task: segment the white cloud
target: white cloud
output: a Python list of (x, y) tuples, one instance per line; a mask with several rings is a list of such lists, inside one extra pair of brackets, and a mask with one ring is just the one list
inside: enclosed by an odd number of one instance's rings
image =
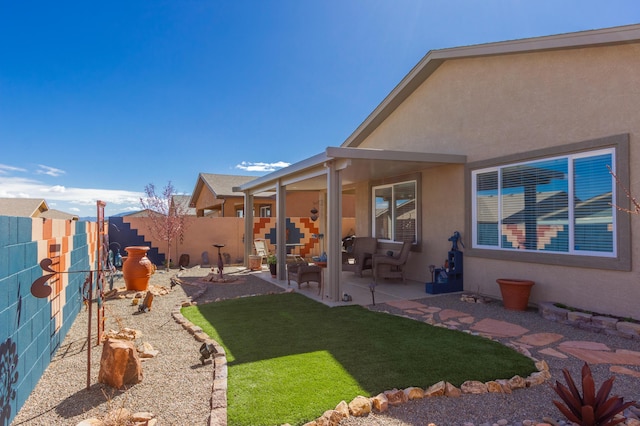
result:
[(290, 166), (290, 163), (285, 162), (281, 161), (273, 163), (257, 162), (256, 163), (248, 162), (243, 161), (241, 164), (235, 166), (236, 168), (241, 169), (246, 171), (259, 172), (270, 172)]
[(6, 174), (9, 172), (26, 172), (26, 169), (21, 168), (13, 166), (6, 165), (4, 164), (0, 164), (0, 174)]
[(64, 186), (58, 185), (56, 185), (51, 187), (48, 189), (52, 192), (58, 192), (62, 193), (66, 191), (66, 189)]
[(56, 177), (66, 173), (64, 170), (59, 169), (41, 164), (37, 166), (40, 168), (36, 171), (36, 174), (45, 174), (54, 177)]
[(140, 199), (144, 194), (139, 192), (111, 189), (79, 188), (56, 185), (48, 185), (36, 180), (18, 177), (3, 176), (0, 172), (0, 198), (41, 198), (46, 200), (49, 205), (64, 211), (85, 212), (93, 212), (97, 201), (101, 200), (106, 202), (110, 211), (135, 211), (140, 210)]

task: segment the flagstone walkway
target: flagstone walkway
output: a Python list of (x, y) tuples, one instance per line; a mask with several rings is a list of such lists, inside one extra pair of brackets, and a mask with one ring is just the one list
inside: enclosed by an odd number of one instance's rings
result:
[(451, 309), (441, 308), (427, 304), (430, 299), (424, 299), (420, 301), (410, 300), (390, 301), (385, 304), (400, 310), (406, 316), (432, 324), (469, 332), (505, 342), (525, 354), (540, 359), (544, 356), (565, 359), (569, 357), (574, 357), (591, 364), (610, 364), (609, 370), (613, 373), (629, 375), (640, 379), (640, 372), (623, 366), (640, 366), (640, 351), (612, 348), (603, 343), (599, 343), (595, 332), (593, 341), (585, 340), (572, 340), (561, 334), (541, 331), (532, 331), (518, 324), (490, 318), (477, 319), (469, 313)]

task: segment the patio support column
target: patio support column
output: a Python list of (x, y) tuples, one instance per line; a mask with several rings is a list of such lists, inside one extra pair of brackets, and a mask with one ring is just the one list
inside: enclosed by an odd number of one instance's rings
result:
[(341, 257), (342, 200), (342, 177), (338, 165), (333, 160), (325, 165), (328, 167), (327, 176), (327, 199), (326, 232), (325, 239), (327, 255), (327, 268), (325, 272), (324, 281), (325, 293), (329, 300), (334, 302), (340, 300)]
[(249, 266), (249, 257), (253, 252), (253, 243), (254, 239), (253, 230), (253, 200), (254, 198), (252, 193), (246, 192), (244, 199), (244, 266), (247, 267)]
[(277, 279), (282, 280), (286, 279), (286, 210), (286, 187), (282, 185), (282, 181), (278, 179), (276, 187), (276, 255), (278, 260), (277, 265)]

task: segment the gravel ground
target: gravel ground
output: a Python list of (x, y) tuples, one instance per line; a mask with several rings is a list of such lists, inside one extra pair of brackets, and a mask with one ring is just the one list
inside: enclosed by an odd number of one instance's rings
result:
[[(92, 319), (94, 325), (91, 352), (91, 386), (87, 391), (87, 312), (83, 310), (78, 316), (49, 366), (11, 425), (74, 425), (85, 419), (93, 417), (101, 419), (111, 410), (123, 407), (133, 412), (146, 411), (154, 413), (157, 417), (159, 425), (205, 425), (209, 414), (213, 377), (212, 363), (201, 364), (198, 350), (201, 345), (172, 318), (171, 313), (175, 306), (200, 290), (197, 286), (177, 285), (166, 295), (155, 297), (149, 313), (139, 314), (131, 299), (111, 299), (106, 302), (106, 329), (119, 330), (118, 320), (124, 326), (142, 331), (142, 336), (135, 343), (147, 342), (160, 352), (157, 357), (143, 361), (143, 381), (121, 392), (97, 382), (102, 346), (95, 346), (95, 310)], [(254, 277), (246, 280), (239, 273), (238, 280), (227, 283), (206, 286), (207, 290), (198, 300), (203, 301), (276, 291), (281, 290), (271, 284)], [(150, 279), (150, 288), (163, 287), (170, 289), (170, 279), (176, 275), (176, 271), (167, 272), (159, 271)], [(211, 271), (196, 267), (181, 273), (185, 281), (194, 281)], [(114, 282), (114, 287), (125, 287), (121, 277)]]
[[(563, 424), (563, 417), (551, 401), (560, 399), (550, 387), (544, 384), (530, 388), (517, 390), (510, 394), (463, 395), (459, 398), (432, 398), (411, 401), (404, 405), (390, 408), (388, 412), (380, 414), (372, 414), (365, 418), (350, 418), (342, 422), (340, 426), (362, 426), (367, 425), (404, 426), (427, 425), (431, 423), (441, 426), (470, 425), (493, 425), (502, 420), (499, 424), (517, 425), (528, 419), (539, 422), (544, 420)], [(491, 318), (517, 324), (534, 332), (558, 333), (566, 337), (562, 340), (583, 340), (603, 343), (612, 349), (640, 350), (639, 341), (584, 330), (546, 320), (534, 310), (519, 312), (505, 310), (497, 300), (487, 304), (474, 304), (460, 301), (460, 294), (452, 294), (422, 300), (426, 304), (444, 309), (451, 309), (467, 312), (478, 320), (485, 318)], [(566, 359), (537, 355), (532, 348), (532, 355), (538, 359), (543, 359), (548, 363), (552, 377), (551, 383), (565, 383), (562, 373), (562, 368), (567, 368), (575, 379), (580, 379), (580, 372), (584, 362), (571, 356)], [(640, 380), (629, 375), (617, 374), (611, 395), (619, 395), (626, 401), (634, 400), (640, 402)], [(589, 364), (597, 387), (614, 374), (609, 371), (610, 364)], [(400, 310), (384, 304), (370, 308), (395, 314), (402, 314)], [(640, 366), (626, 366), (636, 371), (640, 371)], [(414, 386), (427, 387), (432, 384), (422, 384), (418, 383)], [(510, 339), (496, 339), (507, 344)], [(535, 349), (544, 349), (545, 345)]]
[[(140, 330), (143, 334), (137, 343), (147, 342), (160, 352), (158, 356), (143, 362), (144, 381), (123, 391), (118, 391), (97, 382), (101, 349), (93, 343), (92, 350), (91, 387), (86, 389), (87, 365), (86, 335), (87, 331), (87, 313), (83, 311), (78, 316), (57, 353), (33, 392), (11, 425), (74, 425), (89, 417), (103, 418), (110, 409), (124, 407), (132, 411), (150, 411), (157, 416), (159, 425), (205, 425), (208, 417), (213, 373), (211, 364), (201, 365), (199, 358), (199, 343), (171, 318), (171, 309), (189, 297), (200, 293), (201, 287), (194, 285), (175, 286), (167, 295), (155, 297), (151, 312), (139, 315), (129, 299), (115, 299), (107, 301), (107, 329), (118, 329), (117, 319), (123, 326)], [(435, 398), (412, 401), (381, 414), (372, 414), (367, 417), (345, 419), (340, 426), (388, 425), (392, 426), (443, 425), (493, 424), (504, 418), (507, 424), (516, 425), (527, 419), (541, 421), (544, 417), (560, 420), (561, 416), (551, 401), (558, 398), (548, 385), (514, 391), (510, 394), (463, 395), (459, 398)], [(468, 312), (477, 319), (492, 318), (519, 324), (533, 332), (549, 332), (563, 334), (566, 340), (589, 340), (603, 343), (613, 349), (640, 350), (640, 342), (582, 330), (545, 320), (535, 312), (508, 312), (497, 302), (486, 304), (473, 304), (461, 302), (458, 295), (445, 295), (425, 300), (428, 305)], [(206, 292), (198, 296), (199, 303), (248, 295), (283, 291), (277, 287), (239, 270), (232, 282), (206, 285)], [(612, 392), (630, 400), (640, 401), (640, 379), (618, 374)], [(568, 368), (574, 377), (578, 377), (583, 362), (573, 357), (564, 360), (546, 356), (553, 378), (563, 383), (561, 368)], [(184, 281), (194, 284), (210, 270), (196, 267), (180, 273)], [(177, 272), (158, 272), (152, 277), (150, 285), (170, 288), (170, 280)], [(592, 368), (597, 386), (611, 375), (608, 364), (593, 364)], [(402, 312), (386, 304), (379, 304), (371, 309), (397, 314)], [(428, 387), (430, 383), (416, 383), (415, 386)], [(124, 286), (121, 278), (114, 286)], [(640, 367), (626, 366), (639, 372)]]

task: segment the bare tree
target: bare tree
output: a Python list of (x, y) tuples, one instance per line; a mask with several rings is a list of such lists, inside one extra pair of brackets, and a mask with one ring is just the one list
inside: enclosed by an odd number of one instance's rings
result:
[(610, 166), (607, 166), (609, 172), (614, 178), (616, 182), (624, 191), (626, 196), (630, 201), (633, 206), (633, 210), (626, 208), (618, 206), (619, 205), (612, 204), (615, 208), (621, 211), (632, 214), (640, 214), (640, 204), (635, 197), (633, 197), (629, 189), (623, 185), (620, 181), (618, 177), (612, 170)]
[(172, 202), (175, 194), (175, 190), (170, 180), (159, 195), (156, 191), (156, 187), (152, 182), (145, 187), (145, 193), (146, 197), (140, 199), (142, 207), (150, 212), (151, 230), (155, 237), (166, 242), (167, 245), (166, 266), (167, 271), (170, 267), (171, 249), (172, 242), (179, 238), (181, 241), (184, 235), (188, 206), (183, 203), (177, 202)]

